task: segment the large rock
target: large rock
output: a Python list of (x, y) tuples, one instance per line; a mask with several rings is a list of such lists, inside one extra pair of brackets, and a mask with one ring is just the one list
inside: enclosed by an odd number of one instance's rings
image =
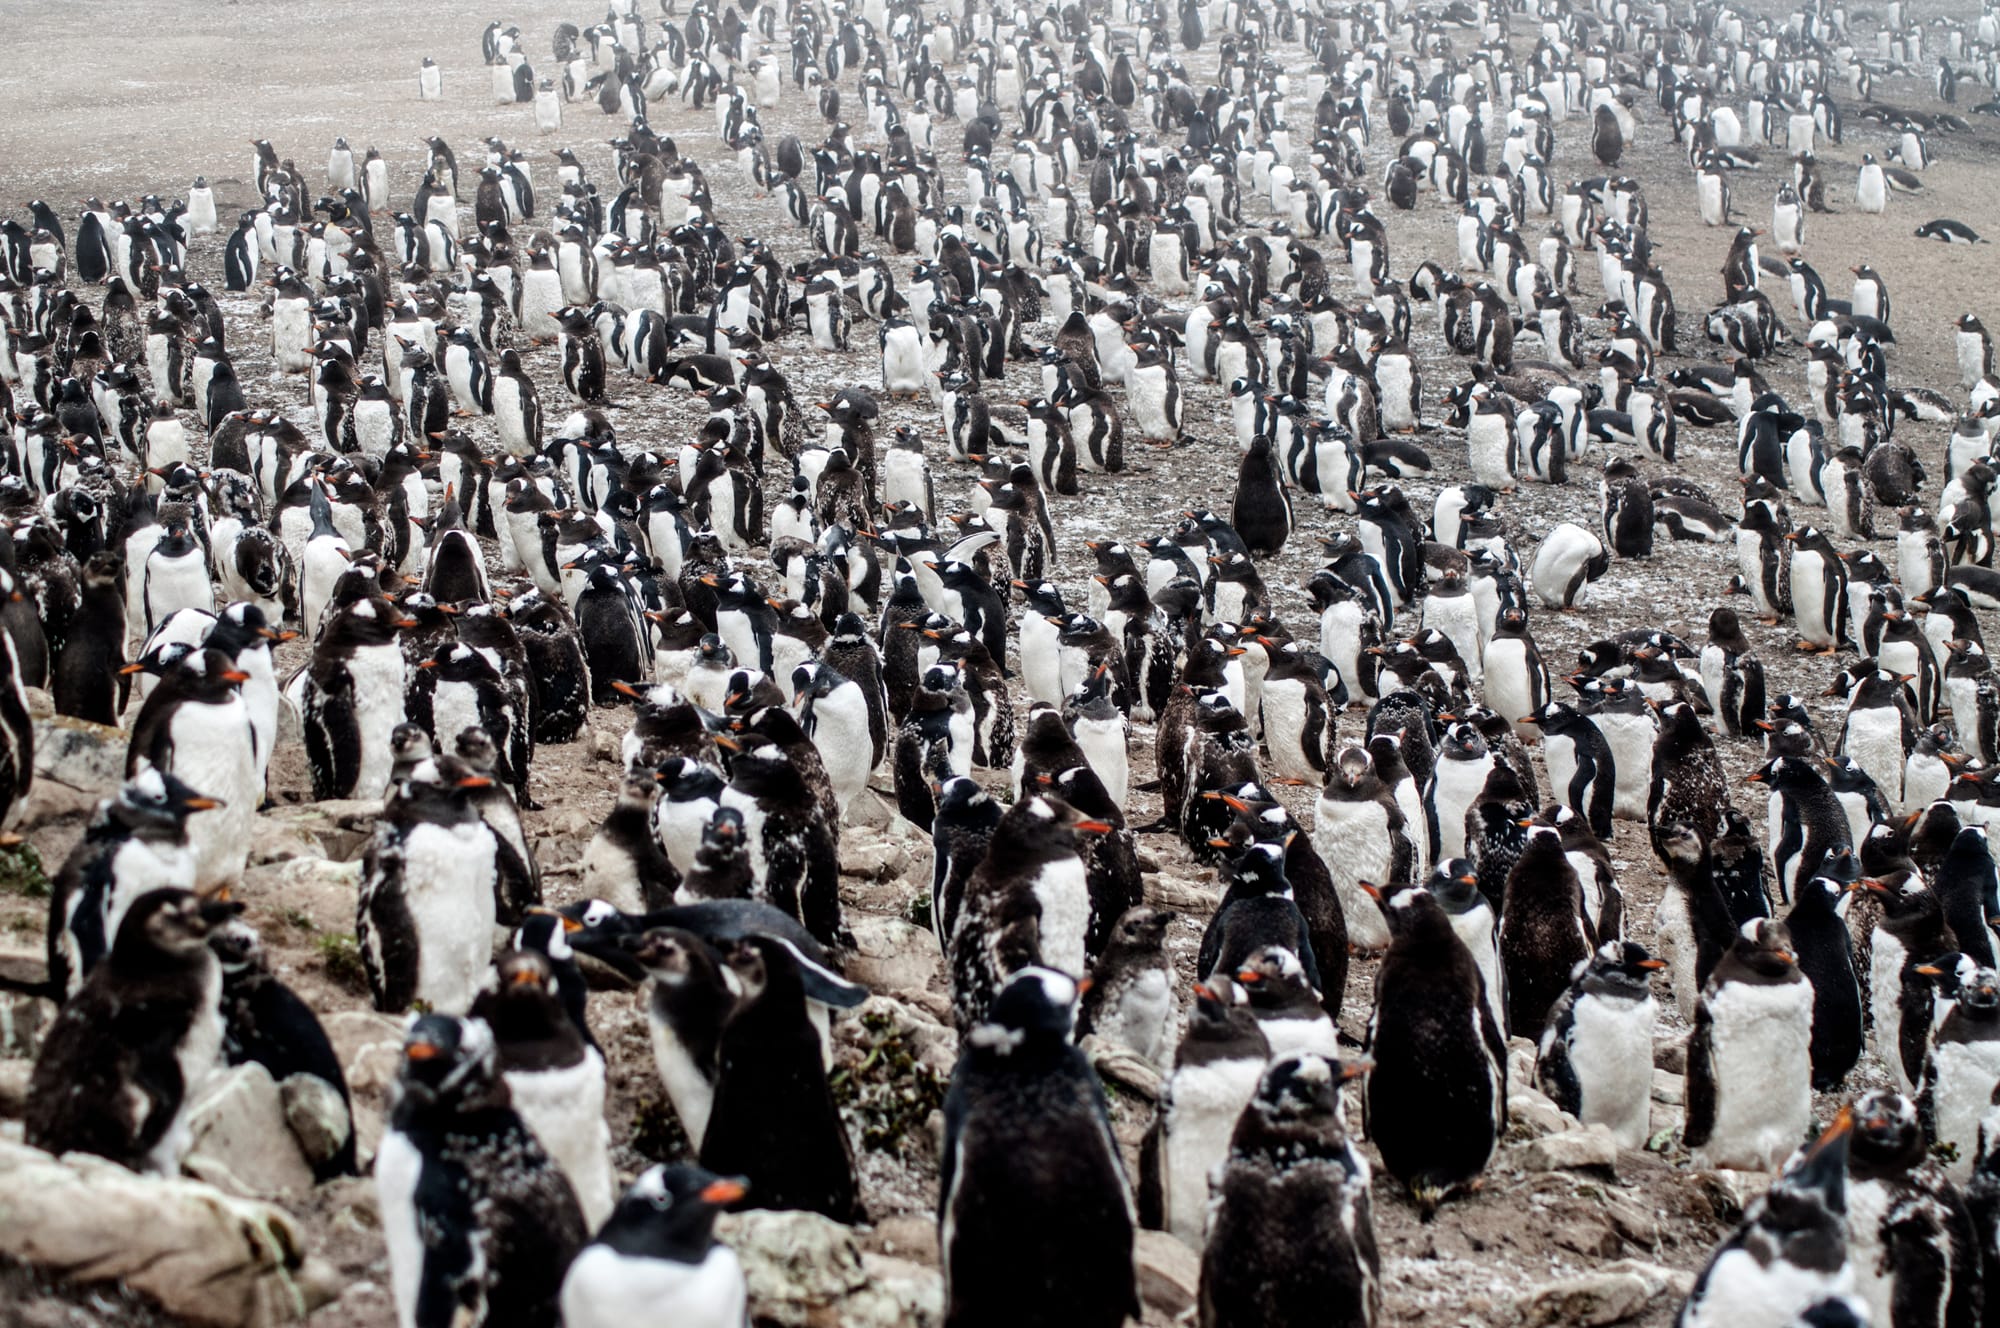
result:
[(1560, 1133), (1578, 1128), (1579, 1123), (1561, 1109), (1548, 1097), (1533, 1087), (1517, 1087), (1512, 1088), (1508, 1097), (1508, 1133), (1510, 1138), (1531, 1139)]
[(190, 1116), (193, 1142), (186, 1164), (188, 1170), (226, 1188), (250, 1197), (271, 1198), (309, 1193), (314, 1179), (312, 1170), (289, 1124), (278, 1085), (262, 1065), (250, 1063), (212, 1074), (197, 1092)]
[(382, 1136), (388, 1091), (402, 1065), (403, 1022), (397, 1018), (368, 1011), (347, 1010), (330, 1013), (322, 1022), (345, 1074), (352, 1099), (352, 1125), (356, 1139), (358, 1164), (366, 1171)]
[(34, 766), (37, 779), (46, 778), (90, 793), (109, 793), (122, 783), (128, 737), (122, 730), (67, 716), (54, 715), (34, 722)]
[(1159, 1101), (1163, 1087), (1163, 1077), (1158, 1065), (1125, 1047), (1090, 1034), (1079, 1045), (1089, 1058), (1098, 1075), (1107, 1082), (1131, 1091), (1150, 1102)]
[(306, 1253), (301, 1234), (286, 1212), (264, 1203), (231, 1197), (203, 1182), (140, 1175), (86, 1154), (58, 1157), (0, 1140), (0, 1249), (0, 1253), (82, 1283), (119, 1280), (187, 1323), (222, 1328), (256, 1328), (299, 1321), (340, 1294), (338, 1275), (330, 1266)]
[(736, 1252), (745, 1269), (752, 1319), (789, 1328), (813, 1328), (836, 1324), (844, 1328), (934, 1328), (943, 1318), (943, 1285), (937, 1272), (891, 1256), (862, 1255), (851, 1230), (822, 1216), (802, 1211), (756, 1211), (724, 1215), (718, 1225), (718, 1237)]
[(1622, 1260), (1584, 1274), (1545, 1284), (1522, 1296), (1519, 1306), (1526, 1328), (1544, 1328), (1548, 1325), (1562, 1325), (1566, 1328), (1598, 1328), (1636, 1318), (1663, 1295), (1683, 1299), (1691, 1288), (1694, 1275), (1638, 1260)]
[(322, 933), (337, 934), (354, 932), (361, 881), (361, 864), (357, 861), (333, 861), (322, 857), (300, 856), (247, 868), (235, 897), (257, 908), (303, 917)]
[(846, 976), (876, 991), (924, 990), (939, 970), (940, 954), (934, 934), (899, 918), (851, 911), (846, 918), (857, 947), (846, 965)]
[(904, 845), (872, 828), (851, 827), (843, 835), (839, 850), (840, 873), (845, 876), (884, 881), (897, 879), (911, 867), (911, 854)]

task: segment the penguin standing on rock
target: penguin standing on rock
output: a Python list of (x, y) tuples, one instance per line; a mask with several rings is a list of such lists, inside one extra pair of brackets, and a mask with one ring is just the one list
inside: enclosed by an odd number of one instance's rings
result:
[(820, 1040), (809, 1019), (799, 958), (789, 942), (766, 936), (746, 936), (726, 958), (742, 996), (723, 1024), (717, 1051), (718, 1069), (713, 1109), (699, 1149), (702, 1166), (719, 1174), (741, 1174), (748, 1179), (752, 1202), (761, 1207), (805, 1209), (847, 1224), (865, 1220), (846, 1132), (829, 1088)]
[(1101, 1086), (1086, 1057), (1069, 1042), (1078, 983), (1062, 973), (1031, 965), (1013, 974), (965, 1039), (945, 1103), (945, 1145), (940, 1167), (938, 1214), (948, 1328), (1020, 1328), (1025, 1325), (1115, 1328), (1140, 1314), (1133, 1264), (1133, 1209)]
[(399, 1321), (405, 1324), (515, 1324), (554, 1328), (564, 1274), (589, 1235), (571, 1185), (513, 1108), (498, 1062), (493, 1034), (483, 1021), (428, 1013), (415, 1020), (404, 1039), (402, 1067), (392, 1093), (389, 1121), (374, 1161), (376, 1187)]
[(1377, 976), (1376, 1001), (1364, 1047), (1375, 1060), (1364, 1089), (1364, 1124), (1390, 1174), (1408, 1188), (1426, 1222), (1452, 1190), (1477, 1178), (1490, 1159), (1506, 1126), (1507, 1043), (1487, 1004), (1480, 972), (1436, 898), (1427, 890), (1410, 889), (1391, 896), (1384, 906), (1393, 940)]
[(1814, 990), (1798, 968), (1788, 930), (1776, 920), (1757, 920), (1744, 924), (1730, 949), (1721, 957), (1701, 996), (1688, 1049), (1686, 1087), (1688, 1110), (1684, 1138), (1698, 1166), (1768, 1171), (1790, 1152), (1809, 1124), (1811, 1109), (1811, 1036)]
[(174, 1178), (192, 1141), (188, 1121), (194, 1095), (221, 1057), (221, 967), (207, 944), (210, 931), (240, 911), (240, 905), (202, 900), (184, 889), (159, 889), (140, 896), (124, 914), (109, 956), (59, 1011), (38, 1056), (28, 1086), (25, 1138), (29, 1145), (53, 1153), (88, 1152), (136, 1170)]
[(1381, 1314), (1380, 1258), (1372, 1225), (1369, 1165), (1347, 1135), (1340, 1095), (1342, 1083), (1367, 1071), (1369, 1061), (1343, 1062), (1304, 1051), (1280, 1058), (1269, 1067), (1235, 1129), (1227, 1162), (1220, 1170), (1203, 1256), (1199, 1289), (1199, 1323), (1205, 1328), (1281, 1323), (1336, 1322), (1366, 1328)]

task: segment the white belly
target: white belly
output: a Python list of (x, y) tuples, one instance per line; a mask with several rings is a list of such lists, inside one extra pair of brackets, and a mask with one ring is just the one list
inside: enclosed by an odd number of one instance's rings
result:
[(1809, 1038), (1812, 1020), (1812, 989), (1802, 981), (1772, 987), (1732, 983), (1708, 999), (1714, 1018), (1712, 1037), (1716, 1101), (1714, 1130), (1707, 1144), (1696, 1150), (1696, 1166), (1773, 1171), (1802, 1141), (1811, 1119)]
[(417, 825), (404, 840), (404, 896), (418, 939), (418, 977), (415, 997), (436, 1011), (458, 1013), (468, 1009), (491, 960), (495, 917), (494, 880), (495, 840), (481, 821), (457, 826)]

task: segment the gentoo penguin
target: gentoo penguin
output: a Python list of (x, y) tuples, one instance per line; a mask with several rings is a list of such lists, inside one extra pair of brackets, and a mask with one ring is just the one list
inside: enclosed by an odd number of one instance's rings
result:
[(124, 565), (119, 555), (109, 550), (91, 555), (80, 576), (82, 599), (70, 622), (61, 654), (53, 662), (50, 682), (56, 713), (115, 727), (127, 701), (130, 679), (121, 673), (125, 664), (126, 610), (122, 588)]
[(391, 761), (390, 736), (405, 719), (405, 662), (396, 634), (402, 626), (415, 624), (386, 600), (371, 598), (340, 606), (329, 614), (306, 668), (288, 688), (302, 713), (306, 749), (315, 798), (375, 798), (386, 792)]
[(1601, 728), (1570, 705), (1552, 701), (1527, 717), (1540, 732), (1552, 797), (1584, 818), (1598, 839), (1609, 839), (1612, 834), (1613, 805), (1617, 782), (1614, 756)]
[[(1855, 888), (1868, 890), (1881, 911), (1869, 938), (1869, 1010), (1871, 1018), (1871, 1042), (1877, 1056), (1888, 1065), (1897, 1090), (1909, 1095), (1919, 1088), (1932, 1026), (1928, 983), (1921, 976), (1907, 977), (1909, 970), (1950, 949), (1938, 898), (1915, 871), (1902, 871), (1883, 878), (1864, 878)], [(1915, 990), (1923, 993), (1923, 1000), (1906, 1004), (1906, 995)]]
[(1306, 1322), (1323, 1318), (1359, 1326), (1373, 1325), (1381, 1312), (1380, 1258), (1372, 1225), (1369, 1165), (1346, 1133), (1341, 1084), (1368, 1071), (1367, 1060), (1348, 1062), (1297, 1051), (1277, 1059), (1268, 1067), (1234, 1131), (1227, 1160), (1218, 1171), (1198, 1290), (1199, 1322), (1208, 1328), (1254, 1323)]
[(1464, 857), (1466, 841), (1466, 813), (1478, 799), (1497, 760), (1474, 725), (1462, 722), (1450, 725), (1439, 748), (1428, 795), (1431, 826), (1431, 860)]
[(1828, 863), (1828, 874), (1818, 874), (1802, 882), (1793, 893), (1793, 905), (1785, 919), (1797, 965), (1812, 987), (1814, 996), (1812, 1026), (1809, 1048), (1814, 1091), (1837, 1092), (1858, 1060), (1863, 1046), (1864, 1003), (1846, 911), (1853, 894), (1831, 874), (1852, 864), (1844, 857), (1840, 864)]
[(1449, 918), (1454, 932), (1472, 956), (1482, 978), (1487, 1004), (1497, 1027), (1505, 1028), (1505, 977), (1498, 950), (1498, 911), (1478, 888), (1477, 868), (1468, 859), (1444, 859), (1435, 866), (1422, 887), (1435, 896)]
[(1159, 1110), (1141, 1152), (1140, 1219), (1150, 1229), (1167, 1230), (1193, 1248), (1203, 1245), (1210, 1196), (1209, 1177), (1226, 1160), (1234, 1128), (1271, 1058), (1269, 1044), (1243, 993), (1225, 973), (1195, 985), (1187, 1028), (1176, 1050), (1175, 1062), (1163, 1088)]
[(1722, 956), (1702, 993), (1687, 1054), (1685, 1139), (1698, 1167), (1768, 1171), (1786, 1157), (1804, 1134), (1811, 1118), (1811, 1034), (1813, 990), (1796, 965), (1788, 932), (1781, 922), (1759, 919), (1744, 924), (1730, 949)]
[(1060, 799), (1032, 792), (1019, 799), (995, 828), (987, 856), (967, 881), (949, 953), (954, 1012), (961, 1027), (970, 1028), (981, 1022), (987, 1005), (1012, 970), (1030, 963), (1084, 974), (1092, 904), (1079, 835), (1110, 833), (1109, 823), (1090, 820)]
[(196, 863), (195, 889), (212, 890), (239, 880), (247, 859), (255, 813), (263, 792), (255, 729), (241, 686), (251, 678), (219, 649), (188, 650), (166, 665), (163, 676), (135, 718), (127, 748), (126, 774), (129, 779), (146, 763), (173, 774), (211, 800), (211, 805), (188, 818), (187, 835)]
[(1530, 582), (1537, 596), (1546, 607), (1567, 611), (1581, 606), (1584, 590), (1588, 582), (1602, 576), (1609, 566), (1610, 556), (1599, 536), (1572, 522), (1561, 522), (1542, 541), (1530, 570)]
[(1142, 905), (1127, 910), (1114, 924), (1104, 949), (1094, 965), (1078, 1018), (1079, 1038), (1094, 1034), (1108, 1044), (1125, 1048), (1166, 1071), (1171, 1059), (1175, 1019), (1173, 966), (1163, 944), (1173, 914)]
[(1552, 1007), (1538, 1046), (1535, 1075), (1542, 1090), (1562, 1109), (1586, 1125), (1601, 1123), (1614, 1133), (1621, 1148), (1643, 1148), (1650, 1133), (1652, 1046), (1658, 1009), (1651, 987), (1652, 974), (1666, 965), (1634, 942), (1609, 940), (1577, 966), (1568, 989)]
[(1514, 726), (1515, 735), (1528, 741), (1536, 731), (1537, 720), (1550, 700), (1550, 676), (1530, 633), (1526, 608), (1512, 606), (1499, 609), (1482, 653), (1483, 694), (1487, 705)]
[[(837, 889), (839, 826), (830, 786), (823, 805), (792, 752), (759, 734), (746, 734), (743, 740), (729, 739), (741, 748), (731, 763), (731, 780), (721, 794), (720, 803), (741, 813), (750, 848), (755, 892), (783, 912), (798, 919), (824, 944), (838, 944), (845, 932)], [(811, 742), (786, 711), (777, 715), (810, 754)], [(824, 767), (816, 773), (820, 783), (825, 784)]]
[(740, 1178), (721, 1178), (695, 1165), (653, 1166), (640, 1175), (566, 1272), (559, 1297), (564, 1328), (628, 1328), (654, 1314), (689, 1328), (738, 1328), (748, 1319), (748, 1292), (741, 1264), (733, 1250), (713, 1238), (717, 1213), (745, 1198), (748, 1185)]
[(1293, 511), (1285, 485), (1283, 470), (1267, 436), (1260, 434), (1251, 439), (1240, 464), (1237, 484), (1231, 510), (1231, 523), (1241, 536), (1250, 555), (1256, 558), (1275, 557), (1281, 550), (1293, 527)]
[(1699, 656), (1700, 677), (1710, 706), (1718, 713), (1724, 733), (1732, 737), (1754, 736), (1749, 731), (1764, 714), (1765, 694), (1763, 671), (1734, 609), (1719, 606), (1710, 614), (1708, 639)]
[(1745, 781), (1763, 784), (1769, 789), (1768, 846), (1781, 898), (1793, 899), (1799, 886), (1820, 873), (1833, 855), (1854, 846), (1846, 813), (1814, 762), (1804, 757), (1780, 756), (1747, 776)]
[[(1855, 1282), (1846, 1235), (1846, 1185), (1853, 1112), (1844, 1106), (1816, 1141), (1796, 1157), (1765, 1193), (1752, 1200), (1736, 1230), (1715, 1248), (1678, 1315), (1676, 1328), (1740, 1328), (1747, 1323), (1769, 1326), (1807, 1324), (1820, 1328), (1866, 1324), (1865, 1305), (1846, 1312), (1844, 1298)], [(1787, 1135), (1779, 1151), (1786, 1156), (1798, 1140)], [(1829, 1305), (1844, 1312), (1822, 1319), (1821, 1310)]]
[(211, 929), (208, 940), (222, 967), (223, 1057), (230, 1066), (259, 1063), (280, 1088), (289, 1125), (318, 1181), (356, 1174), (356, 1147), (350, 1096), (343, 1068), (315, 1012), (273, 972), (256, 930), (237, 917)]
[(1583, 886), (1562, 845), (1560, 832), (1553, 826), (1533, 825), (1506, 880), (1498, 947), (1506, 982), (1509, 1036), (1539, 1039), (1551, 1008), (1567, 989), (1573, 969), (1589, 960), (1595, 938), (1589, 935), (1583, 912)]
[(433, 1013), (417, 1017), (405, 1035), (401, 1068), (391, 1094), (390, 1116), (373, 1164), (382, 1231), (388, 1248), (392, 1288), (402, 1324), (433, 1322), (431, 1306), (449, 1306), (448, 1317), (467, 1324), (554, 1324), (564, 1274), (589, 1235), (569, 1181), (512, 1107), (491, 1031), (483, 1021)]
[(1718, 752), (1691, 704), (1675, 701), (1660, 707), (1660, 733), (1654, 744), (1651, 761), (1652, 781), (1647, 810), (1648, 823), (1655, 828), (1673, 822), (1704, 824), (1713, 818), (1717, 808), (1727, 805), (1727, 781)]
[(1792, 547), (1789, 561), (1791, 601), (1802, 650), (1810, 648), (1829, 655), (1848, 641), (1848, 581), (1845, 561), (1840, 558), (1825, 535), (1809, 525), (1785, 534)]
[(109, 955), (56, 1014), (28, 1082), (25, 1142), (52, 1153), (88, 1152), (136, 1170), (174, 1178), (192, 1141), (189, 1120), (193, 1099), (204, 1080), (219, 1065), (222, 1049), (221, 966), (207, 943), (212, 930), (240, 911), (241, 905), (199, 898), (185, 889), (152, 889), (134, 900), (121, 921)]
[(1364, 1090), (1364, 1124), (1389, 1173), (1408, 1189), (1426, 1222), (1452, 1190), (1478, 1177), (1491, 1157), (1506, 1126), (1506, 1041), (1485, 1000), (1480, 972), (1435, 896), (1429, 890), (1405, 889), (1383, 901), (1393, 939), (1377, 976), (1375, 1003), (1364, 1046), (1375, 1061)]
[(1936, 1145), (1951, 1145), (1956, 1151), (1944, 1171), (1955, 1183), (1968, 1181), (1981, 1146), (1981, 1125), (2000, 1085), (2000, 974), (1982, 964), (1962, 983), (1952, 1008), (1937, 1025), (1918, 1100), (1919, 1111), (1929, 1127), (1927, 1132)]
[(1973, 1220), (1964, 1196), (1931, 1158), (1916, 1104), (1901, 1093), (1874, 1089), (1853, 1100), (1846, 1201), (1849, 1261), (1855, 1272), (1855, 1295), (1870, 1309), (1870, 1322), (1893, 1325), (1909, 1324), (1942, 1325), (1975, 1322), (1980, 1295), (1979, 1252)]
[(809, 1017), (801, 961), (790, 941), (753, 934), (740, 940), (725, 958), (742, 997), (723, 1022), (718, 1045), (714, 1108), (700, 1146), (700, 1164), (713, 1171), (746, 1176), (760, 1207), (805, 1209), (847, 1224), (865, 1220), (848, 1139), (828, 1084), (820, 1039)]
[(494, 985), (480, 992), (471, 1005), (470, 1017), (485, 1021), (493, 1033), (497, 1063), (516, 1112), (569, 1181), (588, 1228), (595, 1228), (610, 1216), (614, 1199), (609, 1130), (604, 1118), (605, 1070), (603, 1054), (584, 1039), (556, 992), (556, 975), (547, 956), (517, 949), (499, 957), (494, 966)]
[[(1058, 1322), (1084, 1328), (1115, 1328), (1140, 1312), (1133, 1265), (1133, 1209), (1101, 1086), (1086, 1057), (1069, 1042), (1077, 985), (1067, 974), (1028, 966), (1010, 977), (965, 1039), (945, 1103), (945, 1140), (939, 1180), (940, 1256), (945, 1276), (945, 1322), (957, 1328), (996, 1328)], [(1022, 1277), (1025, 1266), (1041, 1270), (1036, 1277)]]
[(364, 853), (356, 932), (377, 1009), (395, 1013), (420, 1000), (433, 1010), (469, 1009), (491, 958), (497, 914), (497, 840), (472, 801), (476, 790), (492, 783), (452, 756), (423, 762), (391, 792)]
[(147, 763), (98, 805), (80, 841), (57, 872), (51, 886), (47, 990), (57, 1000), (74, 993), (91, 970), (103, 960), (117, 936), (126, 911), (143, 893), (162, 888), (193, 889), (196, 869), (186, 832), (188, 817), (215, 804), (172, 775)]
[(1409, 835), (1422, 833), (1421, 827), (1406, 827), (1405, 817), (1366, 748), (1349, 746), (1329, 762), (1326, 779), (1315, 808), (1312, 844), (1330, 873), (1346, 919), (1351, 943), (1362, 952), (1379, 952), (1390, 943), (1390, 930), (1380, 910), (1360, 885), (1365, 881), (1389, 891), (1414, 882), (1416, 847)]

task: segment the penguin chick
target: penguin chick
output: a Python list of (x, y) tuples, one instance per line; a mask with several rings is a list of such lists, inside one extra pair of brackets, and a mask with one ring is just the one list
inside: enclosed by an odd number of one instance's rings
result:
[(1175, 1014), (1173, 965), (1164, 944), (1172, 913), (1140, 905), (1127, 910), (1114, 924), (1107, 946), (1094, 965), (1079, 1013), (1079, 1038), (1091, 1035), (1127, 1049), (1164, 1070), (1171, 1060)]
[(1539, 1044), (1536, 1068), (1537, 1084), (1559, 1107), (1586, 1125), (1599, 1121), (1612, 1130), (1622, 1148), (1643, 1148), (1649, 1134), (1653, 1036), (1659, 1010), (1651, 989), (1651, 975), (1666, 966), (1634, 942), (1609, 941), (1576, 967), (1569, 990), (1555, 1002)]

